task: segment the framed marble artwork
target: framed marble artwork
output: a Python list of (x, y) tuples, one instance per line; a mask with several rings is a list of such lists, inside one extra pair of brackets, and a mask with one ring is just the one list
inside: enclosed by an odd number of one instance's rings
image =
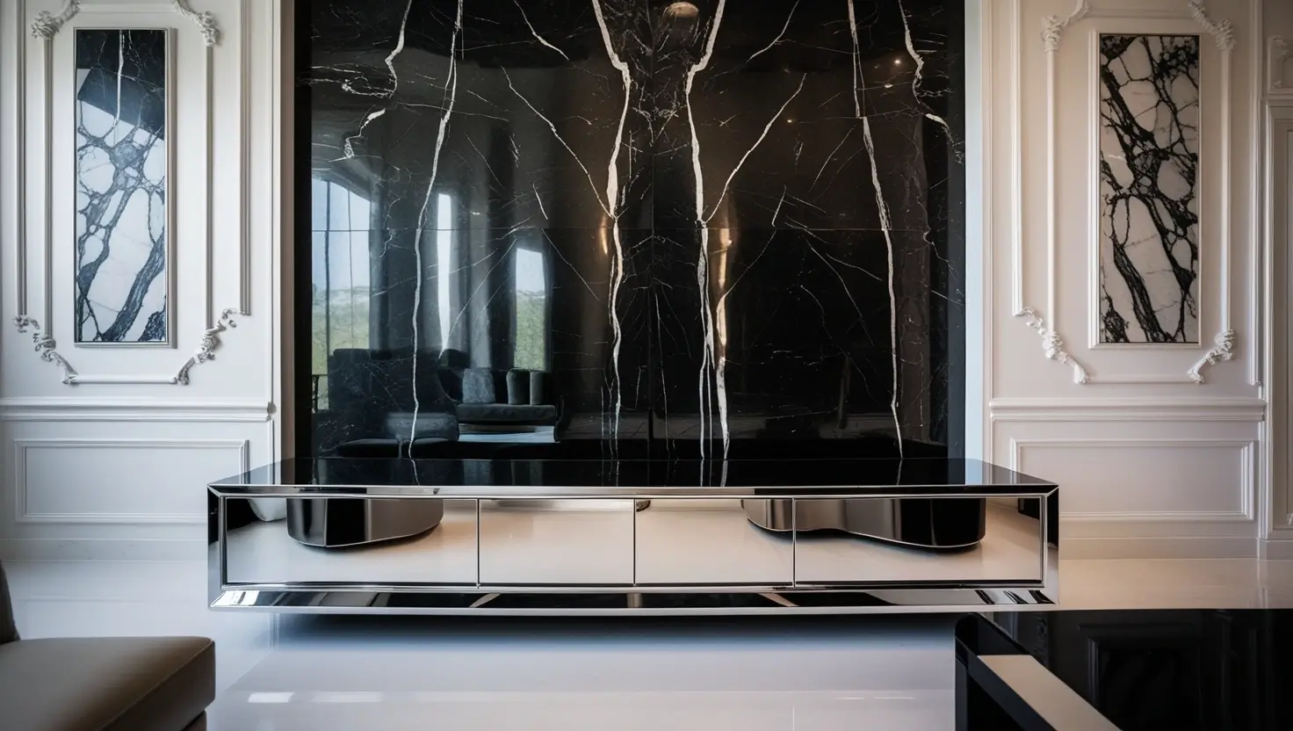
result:
[(1200, 260), (1200, 36), (1192, 35), (1099, 34), (1097, 55), (1099, 228), (1098, 285), (1098, 345), (1191, 345), (1200, 343), (1199, 282)]
[(165, 29), (117, 29), (81, 28), (75, 29), (75, 171), (74, 331), (76, 345), (173, 345), (174, 312), (172, 173), (173, 162), (171, 96), (172, 31)]

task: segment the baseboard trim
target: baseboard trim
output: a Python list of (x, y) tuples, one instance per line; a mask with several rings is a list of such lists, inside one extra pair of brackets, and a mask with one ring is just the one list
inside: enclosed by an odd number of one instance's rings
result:
[(1259, 541), (1259, 558), (1266, 560), (1293, 560), (1293, 539), (1285, 539), (1283, 540), (1263, 540)]
[(207, 557), (208, 547), (206, 541), (187, 539), (155, 539), (151, 540), (121, 539), (0, 539), (0, 560), (59, 561), (65, 560), (152, 561), (184, 561), (203, 560)]
[(1237, 536), (1192, 536), (1188, 537), (1084, 538), (1061, 539), (1060, 554), (1063, 559), (1203, 559), (1258, 558), (1258, 541), (1251, 537)]

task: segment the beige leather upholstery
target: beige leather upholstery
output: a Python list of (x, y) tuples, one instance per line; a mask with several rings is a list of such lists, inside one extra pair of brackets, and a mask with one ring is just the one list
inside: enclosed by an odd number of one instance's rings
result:
[(0, 645), (0, 726), (17, 731), (182, 731), (200, 717), (215, 695), (215, 645), (210, 639), (194, 637), (148, 637), (144, 638), (68, 638), (25, 640)]
[(74, 638), (20, 640), (15, 628), (5, 575), (0, 565), (0, 729), (18, 731), (205, 731), (205, 709), (215, 698), (215, 648), (211, 639), (196, 637)]

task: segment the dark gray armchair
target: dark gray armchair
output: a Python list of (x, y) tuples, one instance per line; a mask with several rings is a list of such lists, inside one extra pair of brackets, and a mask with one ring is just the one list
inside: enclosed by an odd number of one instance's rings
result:
[(67, 638), (23, 640), (17, 634), (5, 575), (0, 565), (0, 727), (17, 731), (198, 731), (205, 729), (205, 709), (215, 698), (215, 647), (211, 639), (195, 637)]

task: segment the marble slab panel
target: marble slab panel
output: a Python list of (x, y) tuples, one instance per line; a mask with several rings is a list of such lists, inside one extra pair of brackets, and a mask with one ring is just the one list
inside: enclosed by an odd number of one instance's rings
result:
[(75, 231), (75, 342), (79, 344), (128, 343), (166, 344), (170, 339), (168, 172), (168, 31), (160, 29), (79, 29), (75, 31), (76, 214)]
[[(961, 12), (956, 3), (929, 0), (809, 2), (803, 0), (662, 2), (618, 0), (313, 0), (301, 20), (310, 60), (298, 79), (309, 102), (311, 203), (314, 310), (315, 341), (310, 367), (324, 397), (312, 404), (323, 452), (375, 428), (355, 426), (357, 415), (422, 408), (422, 399), (452, 413), (455, 397), (428, 393), (421, 373), (449, 368), (544, 370), (550, 378), (562, 435), (608, 440), (696, 438), (721, 444), (777, 431), (779, 436), (844, 437), (877, 434), (900, 440), (955, 441), (946, 421), (949, 382), (962, 378), (954, 341), (963, 335), (961, 192), (963, 174)], [(337, 197), (361, 199), (362, 226), (317, 212)], [(360, 246), (368, 281), (333, 274), (335, 257), (353, 257)], [(406, 374), (371, 381), (373, 352)], [(366, 407), (342, 416), (332, 394), (348, 389)], [(367, 320), (365, 332), (333, 334), (333, 322)], [(338, 295), (333, 278), (351, 289)]]
[(1100, 343), (1199, 343), (1198, 280), (1199, 265), (1198, 190), (1200, 96), (1200, 40), (1199, 36), (1101, 35), (1099, 40), (1100, 120)]

